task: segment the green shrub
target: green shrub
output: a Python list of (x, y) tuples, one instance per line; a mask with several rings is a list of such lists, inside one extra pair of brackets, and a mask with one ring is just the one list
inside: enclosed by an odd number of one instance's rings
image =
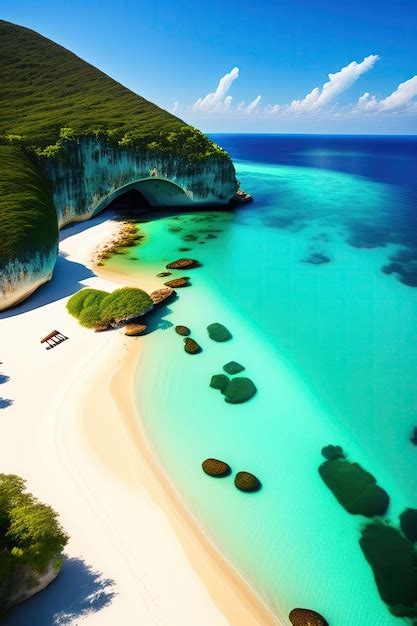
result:
[(54, 557), (59, 557), (69, 539), (58, 522), (57, 515), (52, 508), (36, 500), (33, 496), (25, 491), (25, 481), (17, 476), (13, 475), (0, 474), (0, 497), (1, 517), (0, 540), (0, 570), (8, 569), (10, 571), (22, 564), (26, 565), (39, 572), (43, 571)]
[(138, 288), (124, 287), (116, 290), (104, 298), (101, 303), (101, 318), (104, 323), (118, 323), (124, 320), (131, 319), (138, 317), (149, 311), (153, 307), (153, 302), (150, 296), (144, 291)]
[(92, 304), (91, 306), (87, 306), (82, 309), (78, 317), (78, 320), (81, 325), (87, 328), (103, 329), (108, 325), (103, 322), (102, 317), (101, 310), (99, 304)]
[(68, 301), (66, 307), (69, 313), (78, 319), (83, 309), (92, 305), (99, 305), (104, 298), (109, 293), (104, 291), (90, 288), (84, 288), (74, 294)]

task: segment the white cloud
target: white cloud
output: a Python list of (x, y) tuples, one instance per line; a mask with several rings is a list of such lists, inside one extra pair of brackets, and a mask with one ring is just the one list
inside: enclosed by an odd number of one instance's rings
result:
[(176, 100), (173, 106), (172, 111), (173, 114), (177, 113), (182, 110), (180, 109), (182, 108), (180, 102)]
[(316, 87), (301, 100), (293, 100), (288, 107), (289, 112), (302, 113), (318, 111), (347, 89), (363, 74), (373, 67), (374, 63), (379, 59), (378, 55), (369, 55), (362, 60), (359, 64), (355, 61), (344, 67), (338, 72), (333, 74), (329, 73), (328, 77), (329, 81), (323, 84), (321, 88)]
[(198, 98), (192, 107), (192, 111), (205, 111), (207, 112), (223, 110), (229, 110), (232, 100), (231, 96), (225, 97), (233, 82), (239, 75), (239, 67), (234, 67), (230, 72), (225, 74), (219, 81), (218, 85), (215, 92), (210, 93), (203, 97)]
[(380, 100), (366, 92), (359, 98), (354, 111), (359, 112), (385, 112), (401, 110), (413, 111), (414, 107), (413, 101), (417, 94), (417, 74), (408, 80), (402, 83), (388, 96)]
[(415, 76), (404, 82), (398, 85), (397, 89), (390, 95), (381, 101), (380, 106), (381, 110), (391, 110), (406, 106), (417, 96), (417, 74)]
[(250, 113), (254, 111), (258, 106), (259, 103), (261, 99), (261, 95), (259, 95), (245, 108), (245, 112), (248, 113)]

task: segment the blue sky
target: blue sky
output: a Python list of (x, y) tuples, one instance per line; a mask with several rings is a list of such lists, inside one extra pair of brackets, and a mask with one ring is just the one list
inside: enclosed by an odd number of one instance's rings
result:
[(417, 0), (285, 0), (246, 2), (231, 0), (190, 1), (94, 0), (37, 0), (1, 0), (1, 17), (34, 29), (70, 49), (136, 92), (169, 110), (204, 130), (212, 132), (254, 132), (417, 133)]

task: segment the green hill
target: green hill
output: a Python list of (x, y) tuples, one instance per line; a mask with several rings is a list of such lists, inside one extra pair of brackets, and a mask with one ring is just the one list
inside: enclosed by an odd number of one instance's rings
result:
[(0, 20), (0, 266), (17, 257), (24, 258), (33, 250), (45, 251), (56, 237), (57, 224), (52, 211), (52, 197), (39, 166), (41, 158), (54, 158), (63, 153), (62, 149), (84, 137), (90, 137), (121, 150), (129, 149), (139, 153), (180, 156), (182, 162), (197, 166), (196, 170), (210, 159), (226, 163), (229, 170), (231, 166), (229, 156), (199, 131), (126, 88), (74, 54), (32, 30)]
[(55, 143), (62, 127), (70, 127), (78, 134), (94, 132), (100, 130), (113, 133), (120, 140), (127, 132), (132, 131), (144, 136), (158, 132), (166, 133), (186, 126), (182, 121), (124, 87), (96, 68), (81, 59), (71, 52), (31, 30), (0, 20), (0, 99), (2, 103), (0, 111), (0, 135), (6, 136), (12, 134), (22, 136), (25, 143), (31, 142), (39, 146)]

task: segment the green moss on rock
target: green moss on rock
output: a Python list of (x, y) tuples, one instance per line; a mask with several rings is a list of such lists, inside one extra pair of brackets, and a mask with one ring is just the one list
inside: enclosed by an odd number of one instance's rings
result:
[(229, 381), (228, 386), (221, 392), (224, 394), (226, 402), (235, 404), (247, 402), (249, 400), (254, 396), (257, 390), (256, 387), (251, 379), (244, 377), (236, 377)]
[(325, 461), (319, 468), (320, 476), (342, 506), (351, 514), (360, 514), (369, 517), (386, 514), (389, 503), (389, 497), (385, 490), (377, 485), (374, 476), (365, 470), (357, 463), (352, 463), (344, 459), (339, 458), (331, 461)]
[(226, 388), (229, 383), (229, 379), (226, 375), (222, 374), (217, 374), (212, 376), (210, 383), (210, 387), (219, 390), (223, 392)]
[(229, 330), (223, 325), (219, 323), (211, 323), (207, 328), (208, 334), (211, 339), (217, 342), (224, 342), (230, 340), (232, 336)]

